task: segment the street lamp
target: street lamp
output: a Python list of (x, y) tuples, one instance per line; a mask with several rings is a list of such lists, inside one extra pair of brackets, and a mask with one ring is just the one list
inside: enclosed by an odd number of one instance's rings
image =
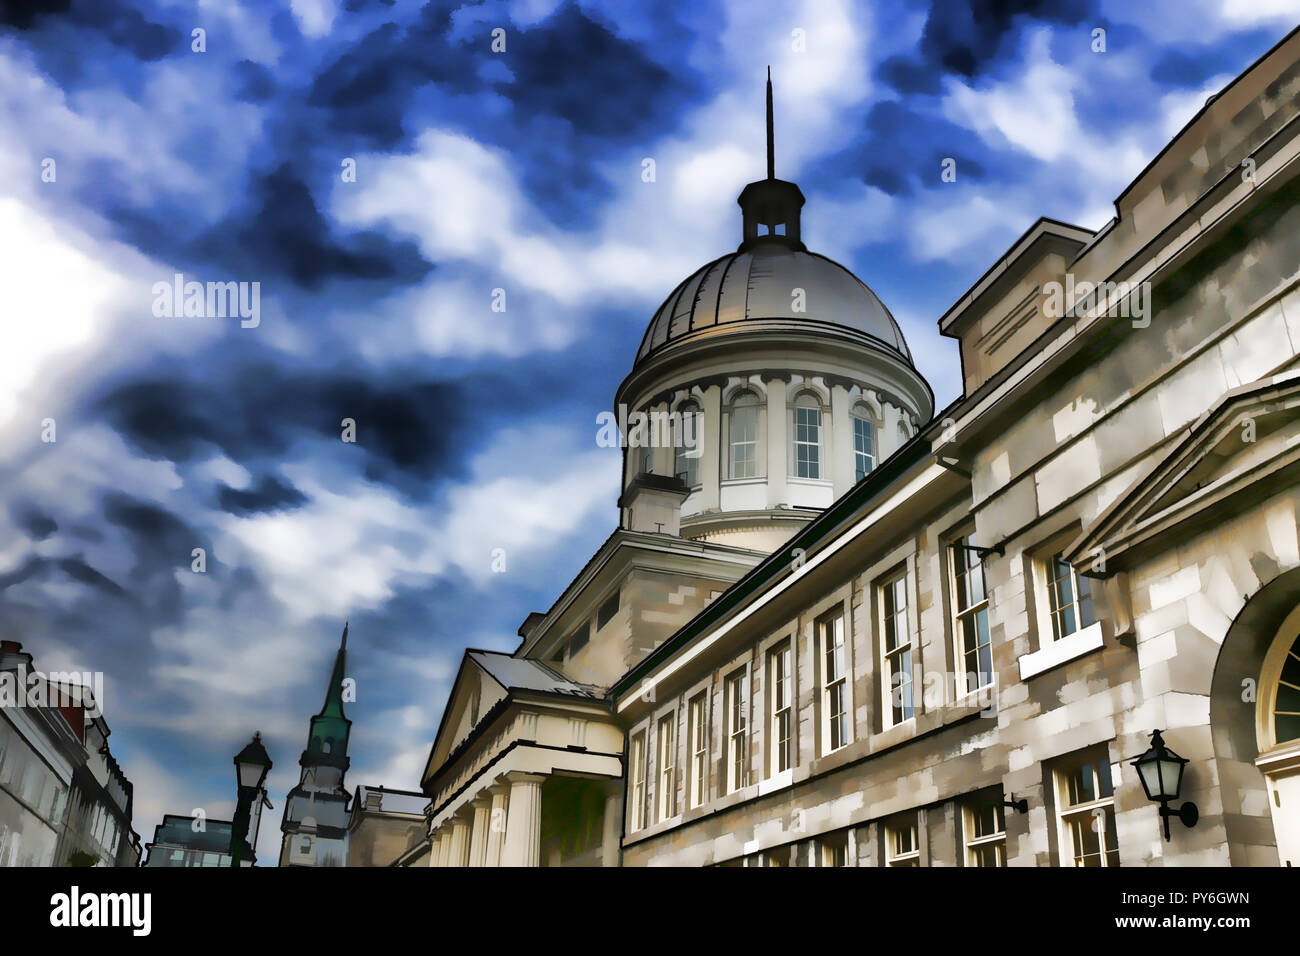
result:
[(231, 866), (238, 869), (245, 852), (255, 861), (253, 848), (248, 846), (247, 839), (253, 801), (260, 798), (265, 780), (273, 764), (261, 740), (260, 732), (233, 758), (237, 773), (238, 799), (233, 825), (231, 844)]
[(1189, 761), (1166, 747), (1159, 729), (1152, 732), (1150, 748), (1142, 755), (1130, 762), (1137, 768), (1139, 778), (1150, 801), (1159, 802), (1165, 840), (1170, 841), (1169, 818), (1176, 817), (1188, 828), (1194, 827), (1199, 819), (1198, 809), (1194, 803), (1185, 802), (1176, 810), (1168, 805), (1179, 796), (1185, 766)]

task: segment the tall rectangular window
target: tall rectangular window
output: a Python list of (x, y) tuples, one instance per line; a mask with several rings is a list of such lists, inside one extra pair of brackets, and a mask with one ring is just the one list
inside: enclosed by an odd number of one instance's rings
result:
[(630, 830), (637, 830), (642, 826), (644, 807), (645, 779), (645, 731), (632, 737), (629, 773), (631, 781)]
[(884, 583), (880, 588), (882, 615), (882, 645), (885, 706), (883, 712), (889, 716), (889, 727), (911, 719), (914, 715), (912, 687), (912, 644), (908, 620), (906, 573)]
[(823, 685), (822, 692), (824, 751), (828, 753), (844, 746), (848, 741), (848, 693), (846, 655), (844, 631), (844, 614), (836, 613), (819, 621), (822, 656)]
[(735, 479), (757, 477), (759, 414), (758, 398), (752, 393), (745, 392), (735, 398), (729, 412), (728, 438), (729, 450), (729, 477)]
[(920, 863), (917, 822), (915, 813), (886, 824), (885, 835), (886, 865), (890, 867), (919, 867)]
[(815, 406), (799, 405), (794, 408), (794, 427), (795, 475), (801, 478), (820, 479), (820, 460), (821, 408)]
[(821, 865), (825, 867), (846, 867), (848, 863), (848, 835), (845, 830), (840, 832), (823, 836), (819, 839), (818, 844), (821, 854)]
[(689, 805), (692, 809), (705, 803), (707, 785), (708, 742), (706, 714), (706, 695), (703, 692), (690, 701), (688, 719), (691, 760), (689, 767)]
[(689, 488), (700, 484), (699, 471), (702, 432), (701, 425), (701, 414), (698, 407), (692, 403), (686, 403), (679, 410), (680, 417), (676, 432), (675, 445), (674, 476), (684, 481)]
[(860, 481), (871, 472), (874, 466), (874, 447), (871, 421), (865, 418), (853, 415), (855, 468), (855, 481)]
[(769, 653), (769, 670), (771, 713), (770, 739), (771, 743), (771, 773), (782, 773), (791, 767), (792, 693), (791, 652), (790, 641)]
[(617, 614), (620, 606), (620, 594), (617, 589), (600, 607), (597, 613), (596, 626), (597, 631), (603, 628)]
[(1081, 867), (1119, 867), (1118, 845), (1115, 825), (1114, 794), (1109, 761), (1103, 747), (1059, 764), (1055, 770), (1056, 798), (1062, 865)]
[(1049, 603), (1054, 640), (1059, 640), (1095, 623), (1090, 585), (1088, 578), (1078, 576), (1073, 567), (1058, 553), (1051, 558), (1048, 564)]
[(1004, 867), (1006, 863), (1006, 841), (1004, 807), (990, 798), (971, 802), (963, 808), (963, 823), (966, 865), (973, 867)]
[(747, 720), (747, 684), (745, 668), (728, 676), (725, 687), (727, 720), (727, 792), (735, 791), (746, 785), (748, 758), (746, 734)]
[(659, 720), (658, 727), (658, 820), (662, 821), (671, 818), (675, 812), (675, 714), (671, 713)]
[(953, 543), (949, 549), (954, 584), (955, 606), (955, 627), (960, 673), (964, 678), (966, 692), (974, 691), (991, 683), (993, 674), (988, 616), (988, 601), (983, 564), (979, 553), (973, 549), (969, 534)]

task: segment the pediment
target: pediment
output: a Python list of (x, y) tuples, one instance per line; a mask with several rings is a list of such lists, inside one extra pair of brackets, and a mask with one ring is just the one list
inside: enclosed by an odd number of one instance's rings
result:
[(437, 766), (444, 762), (460, 743), (468, 737), (490, 711), (508, 696), (507, 688), (494, 678), (474, 657), (472, 652), (467, 652), (463, 658), (449, 695), (442, 722), (433, 744), (429, 765)]
[(1173, 546), (1213, 524), (1243, 505), (1300, 481), (1300, 373), (1286, 373), (1233, 389), (1193, 424), (1166, 455), (1101, 514), (1066, 551), (1066, 556), (1079, 572), (1105, 578), (1148, 556)]

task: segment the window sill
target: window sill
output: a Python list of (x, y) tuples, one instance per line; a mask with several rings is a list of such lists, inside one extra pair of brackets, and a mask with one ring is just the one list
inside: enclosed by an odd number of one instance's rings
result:
[(833, 485), (832, 479), (812, 478), (805, 478), (791, 475), (787, 477), (788, 484), (802, 485), (816, 487), (823, 487)]
[(1038, 651), (1022, 655), (1018, 661), (1021, 681), (1025, 681), (1046, 671), (1074, 660), (1103, 647), (1104, 643), (1101, 622), (1099, 621), (1062, 639), (1055, 641)]
[(756, 485), (764, 484), (766, 481), (766, 476), (757, 476), (759, 477), (739, 478), (729, 478), (720, 480), (720, 486), (725, 487)]

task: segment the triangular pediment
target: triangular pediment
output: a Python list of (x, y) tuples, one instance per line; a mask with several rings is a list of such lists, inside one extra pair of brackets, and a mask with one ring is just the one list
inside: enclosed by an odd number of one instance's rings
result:
[(494, 678), (474, 657), (474, 652), (467, 652), (463, 658), (445, 707), (442, 723), (435, 738), (430, 758), (430, 766), (437, 766), (444, 762), (460, 743), (468, 737), (490, 711), (508, 696), (507, 688)]
[(1080, 572), (1104, 577), (1127, 568), (1140, 559), (1173, 546), (1214, 523), (1239, 506), (1246, 497), (1256, 500), (1300, 480), (1300, 373), (1289, 373), (1253, 382), (1227, 392), (1218, 403), (1187, 428), (1186, 433), (1158, 463), (1106, 509), (1066, 551), (1066, 557)]

